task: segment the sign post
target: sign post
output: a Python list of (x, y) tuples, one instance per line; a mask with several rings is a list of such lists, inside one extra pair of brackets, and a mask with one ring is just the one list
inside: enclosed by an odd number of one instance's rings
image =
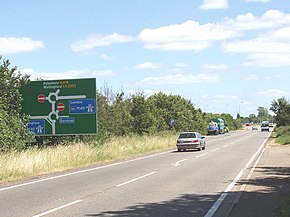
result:
[(22, 109), (23, 113), (30, 116), (30, 120), (28, 124), (28, 128), (37, 135), (49, 136), (62, 135), (75, 135), (94, 134), (97, 132), (96, 89), (96, 78), (89, 78), (87, 79), (75, 79), (61, 80), (39, 81), (33, 81), (24, 86), (21, 90), (22, 98), (23, 96)]

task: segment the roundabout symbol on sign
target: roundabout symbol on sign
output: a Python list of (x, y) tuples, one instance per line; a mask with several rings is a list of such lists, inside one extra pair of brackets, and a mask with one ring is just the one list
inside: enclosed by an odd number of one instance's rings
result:
[(60, 90), (59, 88), (56, 92), (50, 92), (47, 97), (42, 94), (38, 95), (38, 100), (41, 104), (42, 103), (46, 100), (51, 104), (51, 111), (48, 115), (34, 116), (30, 116), (30, 119), (43, 119), (45, 120), (51, 125), (52, 129), (52, 134), (55, 134), (56, 132), (56, 121), (60, 118), (69, 118), (69, 116), (59, 116), (59, 112), (64, 110), (65, 109), (65, 105), (62, 103), (60, 103), (56, 104), (58, 100), (64, 99), (62, 100), (73, 99), (85, 99), (86, 97), (86, 95), (81, 95), (63, 96), (59, 96)]

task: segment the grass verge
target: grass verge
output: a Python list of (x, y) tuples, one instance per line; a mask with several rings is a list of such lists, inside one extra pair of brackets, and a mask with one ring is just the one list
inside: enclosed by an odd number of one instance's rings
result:
[(290, 126), (280, 126), (282, 127), (275, 128), (275, 130), (272, 134), (272, 138), (274, 138), (276, 143), (283, 145), (285, 145), (290, 144)]
[(160, 133), (155, 135), (151, 135), (120, 137), (115, 137), (101, 146), (96, 146), (93, 144), (83, 144), (75, 143), (40, 149), (33, 148), (20, 152), (13, 152), (5, 153), (0, 155), (0, 163), (1, 167), (0, 174), (0, 183), (18, 180), (56, 172), (59, 172), (71, 169), (83, 167), (95, 164), (108, 162), (140, 156), (148, 153), (152, 153), (167, 149), (174, 148), (176, 143), (177, 134), (167, 133)]
[(289, 217), (290, 215), (290, 194), (288, 194), (282, 198), (279, 204), (278, 209), (278, 216), (281, 217)]
[[(284, 127), (280, 127), (276, 128), (274, 133), (273, 136), (275, 138), (275, 142), (282, 145), (290, 145), (290, 126), (282, 126)], [(278, 216), (281, 217), (289, 217), (290, 215), (290, 193), (287, 193), (280, 201), (278, 207)]]

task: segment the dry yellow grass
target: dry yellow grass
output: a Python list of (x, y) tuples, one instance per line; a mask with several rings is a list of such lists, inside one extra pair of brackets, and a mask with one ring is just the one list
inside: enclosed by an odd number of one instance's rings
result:
[(94, 164), (107, 162), (129, 158), (138, 156), (175, 147), (175, 141), (178, 134), (172, 134), (166, 133), (150, 136), (146, 135), (142, 136), (118, 137), (113, 138), (109, 141), (101, 146), (95, 147), (91, 144), (81, 144), (77, 143), (64, 145), (60, 145), (56, 147), (52, 147), (41, 149), (32, 148), (21, 152), (11, 152), (0, 155), (0, 163), (1, 167), (0, 174), (0, 183), (22, 179), (55, 172), (64, 171), (69, 169), (82, 167)]

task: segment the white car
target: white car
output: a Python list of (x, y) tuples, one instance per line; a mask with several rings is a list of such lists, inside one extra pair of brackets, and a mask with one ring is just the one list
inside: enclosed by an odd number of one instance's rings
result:
[(262, 132), (265, 131), (269, 131), (267, 132), (271, 131), (269, 129), (269, 122), (267, 121), (263, 121), (261, 125), (261, 130)]
[(200, 134), (201, 133), (195, 132), (182, 132), (179, 136), (176, 143), (177, 149), (179, 152), (187, 149), (196, 149), (200, 151), (203, 150), (205, 150), (206, 143), (205, 141), (205, 137)]

